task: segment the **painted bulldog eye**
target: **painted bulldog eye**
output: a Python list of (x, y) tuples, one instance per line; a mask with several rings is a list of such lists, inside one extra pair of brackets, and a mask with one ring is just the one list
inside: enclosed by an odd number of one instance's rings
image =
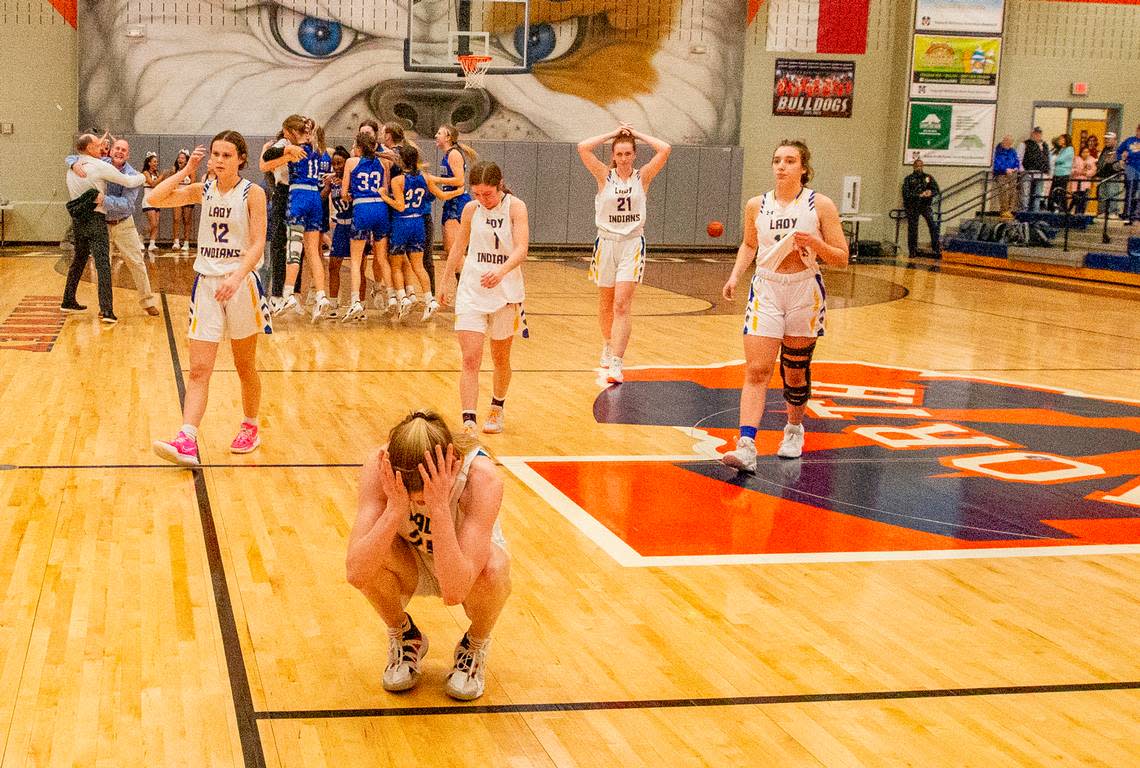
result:
[(521, 25), (512, 31), (499, 36), (498, 44), (505, 50), (521, 58), (525, 49), (529, 64), (552, 62), (566, 55), (575, 49), (586, 26), (580, 22), (580, 17), (572, 17), (562, 21), (537, 23), (530, 26), (529, 35), (524, 35), (524, 29)]
[(355, 43), (358, 35), (357, 31), (334, 20), (301, 14), (274, 4), (266, 9), (271, 32), (276, 43), (289, 52), (299, 56), (315, 59), (328, 59), (342, 54)]

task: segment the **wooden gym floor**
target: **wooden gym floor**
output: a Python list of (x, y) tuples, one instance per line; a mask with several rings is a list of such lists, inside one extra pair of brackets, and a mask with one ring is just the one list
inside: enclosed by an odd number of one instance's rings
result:
[[(449, 315), (398, 327), (377, 318), (349, 327), (287, 318), (261, 343), (263, 447), (247, 457), (225, 451), (240, 416), (237, 380), (223, 351), (202, 430), (203, 470), (192, 472), (159, 464), (148, 446), (177, 430), (187, 358), (185, 335), (189, 261), (163, 256), (150, 269), (165, 315), (149, 319), (138, 310), (125, 268), (116, 279), (117, 327), (100, 327), (89, 281), (79, 291), (90, 312), (64, 321), (55, 311), (64, 285), (58, 253), (23, 248), (0, 254), (0, 595), (0, 750), (8, 766), (572, 766), (1135, 765), (1140, 759), (1140, 491), (1140, 291), (937, 265), (863, 264), (828, 274), (830, 330), (817, 349), (816, 398), (804, 460), (770, 459), (782, 422), (778, 379), (771, 384), (756, 476), (738, 478), (711, 461), (734, 427), (742, 306), (718, 299), (728, 261), (658, 253), (638, 294), (627, 384), (608, 390), (598, 382), (595, 296), (578, 253), (526, 263), (530, 339), (516, 342), (506, 433), (485, 439), (507, 477), (502, 519), (513, 557), (514, 593), (495, 632), (486, 696), (472, 705), (453, 702), (441, 690), (453, 645), (466, 626), (461, 610), (417, 598), (409, 608), (432, 641), (423, 680), (408, 695), (387, 695), (378, 684), (386, 650), (381, 622), (343, 577), (360, 464), (396, 418), (425, 403), (455, 416), (458, 355)], [(987, 454), (1021, 451), (985, 476)]]

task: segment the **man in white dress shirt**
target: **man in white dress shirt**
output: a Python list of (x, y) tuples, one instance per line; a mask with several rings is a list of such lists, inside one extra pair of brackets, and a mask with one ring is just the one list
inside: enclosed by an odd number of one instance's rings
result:
[[(82, 134), (75, 145), (81, 156), (68, 172), (66, 179), (70, 202), (68, 208), (73, 219), (75, 239), (75, 254), (68, 272), (61, 309), (65, 312), (78, 312), (87, 309), (76, 300), (78, 284), (89, 257), (93, 256), (98, 277), (98, 292), (101, 320), (109, 325), (118, 321), (114, 313), (107, 222), (103, 202), (106, 182), (110, 181), (129, 189), (144, 185), (145, 177), (140, 174), (128, 176), (102, 160), (102, 145), (99, 138), (91, 134)], [(77, 168), (82, 171), (83, 177), (76, 173)], [(87, 203), (88, 198), (94, 205)]]

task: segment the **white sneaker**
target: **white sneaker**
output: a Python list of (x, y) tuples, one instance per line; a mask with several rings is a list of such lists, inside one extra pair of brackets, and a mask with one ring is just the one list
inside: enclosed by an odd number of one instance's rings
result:
[(727, 466), (743, 471), (755, 472), (757, 454), (754, 439), (747, 437), (739, 436), (736, 441), (736, 448), (722, 455), (721, 462)]
[(303, 308), (298, 301), (295, 295), (291, 294), (288, 297), (278, 298), (276, 309), (272, 312), (273, 316), (278, 316), (282, 315), (287, 311), (291, 309), (299, 312), (303, 312)]
[(504, 409), (500, 406), (491, 406), (483, 426), (482, 431), (489, 434), (497, 434), (503, 432), (504, 428)]
[(148, 243), (147, 250), (150, 251), (154, 251), (156, 250), (156, 246), (155, 242), (152, 240)]
[(339, 304), (338, 300), (330, 300), (327, 316), (330, 319), (336, 319), (339, 315)]
[(315, 323), (321, 319), (329, 316), (329, 309), (331, 306), (331, 302), (326, 298), (322, 297), (317, 300), (311, 314), (311, 322)]
[(426, 322), (428, 320), (438, 311), (440, 305), (439, 305), (438, 301), (433, 298), (426, 306), (422, 316), (421, 320)]
[(802, 425), (798, 425), (786, 424), (784, 431), (784, 436), (777, 451), (777, 456), (784, 458), (799, 458), (802, 454), (804, 443), (804, 429)]
[(469, 437), (474, 437), (478, 429), (477, 422), (468, 420), (463, 422), (463, 433)]
[(359, 321), (364, 320), (366, 315), (363, 305), (358, 300), (351, 305), (342, 318), (342, 322)]
[(414, 304), (414, 302), (411, 297), (406, 296), (399, 302), (398, 319), (404, 319), (410, 312)]
[(611, 384), (620, 384), (624, 382), (623, 365), (621, 358), (611, 357), (610, 363), (608, 367), (607, 382)]
[(188, 241), (184, 241), (182, 244), (181, 249), (183, 253), (187, 253), (189, 251), (190, 245)]
[(612, 356), (612, 347), (608, 344), (603, 344), (602, 351), (600, 357), (600, 367), (609, 369)]
[(421, 676), (420, 664), (428, 649), (428, 638), (412, 623), (412, 630), (401, 637), (389, 636), (388, 661), (382, 677), (383, 688), (388, 691), (405, 691), (415, 686)]
[(398, 312), (398, 305), (397, 300), (395, 296), (389, 296), (387, 302), (385, 312), (390, 314)]
[(471, 650), (468, 646), (468, 637), (466, 633), (456, 646), (454, 667), (447, 677), (445, 692), (454, 699), (466, 701), (477, 699), (483, 694), (485, 687), (485, 667), (491, 641), (487, 639), (478, 650)]
[(180, 249), (180, 240), (174, 240), (170, 249), (176, 251)]
[(374, 283), (371, 288), (370, 300), (374, 309), (381, 310), (384, 308), (385, 304), (384, 299), (385, 293), (376, 286), (378, 285)]

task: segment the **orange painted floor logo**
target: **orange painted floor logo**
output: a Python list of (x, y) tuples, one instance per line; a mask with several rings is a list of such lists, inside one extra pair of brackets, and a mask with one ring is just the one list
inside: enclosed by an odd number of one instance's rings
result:
[(503, 457), (504, 463), (607, 552), (626, 565), (698, 564), (1140, 552), (1140, 404), (1033, 386), (867, 364), (816, 362), (813, 366), (813, 394), (807, 409), (805, 450), (800, 460), (775, 458), (785, 419), (780, 379), (771, 381), (757, 443), (760, 459), (755, 473), (737, 473), (716, 459), (731, 446), (737, 432), (742, 363), (711, 367), (626, 369), (625, 383), (602, 390), (593, 406), (598, 423), (650, 425), (683, 429), (695, 439), (692, 456)]

